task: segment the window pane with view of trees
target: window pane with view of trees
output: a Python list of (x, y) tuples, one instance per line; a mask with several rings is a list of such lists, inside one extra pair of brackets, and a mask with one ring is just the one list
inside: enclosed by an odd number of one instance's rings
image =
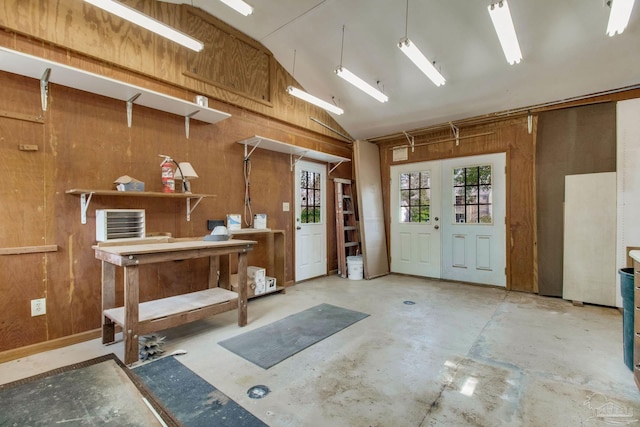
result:
[(428, 170), (420, 172), (400, 173), (400, 222), (405, 223), (429, 223), (430, 217), (430, 178)]
[(321, 223), (320, 210), (320, 173), (306, 171), (302, 170), (301, 173), (300, 193), (301, 207), (301, 223)]
[(484, 223), (488, 224), (492, 223), (492, 169), (490, 165), (462, 168), (457, 168), (453, 170), (454, 221), (457, 223)]

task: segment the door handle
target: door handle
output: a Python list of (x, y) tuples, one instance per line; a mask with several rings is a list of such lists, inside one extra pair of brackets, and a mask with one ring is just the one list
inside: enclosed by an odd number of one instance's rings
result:
[(440, 228), (438, 227), (440, 226), (436, 225), (435, 224), (434, 229), (438, 230)]
[(296, 230), (301, 230), (301, 228), (302, 227), (298, 226), (297, 225)]

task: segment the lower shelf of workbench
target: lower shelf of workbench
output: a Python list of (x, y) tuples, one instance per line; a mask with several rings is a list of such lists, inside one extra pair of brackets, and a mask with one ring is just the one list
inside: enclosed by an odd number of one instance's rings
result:
[[(204, 290), (151, 301), (144, 302), (139, 304), (138, 323), (138, 331), (140, 335), (176, 326), (185, 323), (201, 319), (230, 310), (237, 309), (238, 293), (221, 288), (213, 288)], [(124, 328), (125, 322), (125, 315), (124, 306), (111, 309), (104, 310), (103, 315)]]

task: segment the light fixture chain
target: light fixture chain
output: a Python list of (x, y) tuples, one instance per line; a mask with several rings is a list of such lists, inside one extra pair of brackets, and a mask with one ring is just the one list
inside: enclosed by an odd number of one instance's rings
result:
[(341, 46), (340, 63), (340, 67), (342, 67), (343, 60), (344, 42), (345, 29), (345, 25), (343, 23), (342, 32), (342, 39)]
[(405, 26), (405, 39), (408, 38), (408, 12), (409, 0), (407, 0), (406, 5), (406, 9)]
[(293, 64), (292, 73), (292, 77), (296, 78), (295, 77), (295, 73), (296, 57), (296, 51), (294, 48)]

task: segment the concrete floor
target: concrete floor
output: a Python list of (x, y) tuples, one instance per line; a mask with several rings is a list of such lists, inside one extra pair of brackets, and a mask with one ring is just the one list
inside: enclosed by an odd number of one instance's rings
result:
[[(270, 426), (579, 426), (640, 425), (640, 394), (634, 383), (631, 371), (622, 362), (622, 317), (617, 309), (593, 306), (575, 307), (567, 301), (485, 287), (391, 275), (369, 281), (352, 281), (333, 276), (309, 281), (290, 288), (285, 295), (277, 294), (250, 300), (248, 327), (237, 328), (235, 312), (224, 313), (210, 319), (165, 331), (168, 353), (181, 348), (187, 351), (179, 360)], [(219, 346), (216, 342), (272, 322), (321, 303), (328, 303), (370, 314), (369, 317), (303, 351), (266, 371)], [(123, 345), (101, 346), (99, 339), (0, 364), (0, 384), (111, 352), (123, 358)], [(248, 399), (247, 389), (259, 384), (268, 386), (272, 393), (259, 400)]]

